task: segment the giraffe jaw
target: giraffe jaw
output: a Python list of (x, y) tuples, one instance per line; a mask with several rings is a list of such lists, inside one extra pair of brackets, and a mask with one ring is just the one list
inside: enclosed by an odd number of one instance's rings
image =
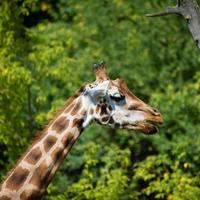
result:
[(123, 124), (122, 128), (124, 129), (133, 130), (139, 132), (141, 132), (145, 134), (150, 135), (157, 133), (159, 130), (156, 123), (155, 122), (139, 121), (133, 124), (127, 123), (128, 124)]
[(159, 125), (157, 124), (163, 124), (164, 121), (162, 115), (159, 113), (155, 115), (153, 115), (150, 113), (143, 113), (144, 119), (142, 120), (137, 121), (135, 124), (136, 127), (135, 128), (136, 131), (140, 131), (144, 133), (144, 134), (148, 134), (148, 135), (157, 133), (159, 130), (157, 126)]
[(138, 126), (139, 126), (139, 130), (140, 128), (141, 130), (144, 134), (148, 134), (148, 135), (157, 133), (158, 131), (158, 129), (156, 125), (155, 124), (155, 123), (144, 121), (145, 122), (140, 122)]

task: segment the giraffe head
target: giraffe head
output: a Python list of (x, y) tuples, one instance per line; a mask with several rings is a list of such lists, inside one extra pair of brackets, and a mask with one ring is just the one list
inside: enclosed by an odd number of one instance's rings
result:
[(87, 84), (84, 91), (84, 96), (87, 96), (88, 106), (87, 117), (85, 121), (85, 125), (92, 121), (96, 121), (101, 124), (108, 126), (112, 128), (121, 128), (139, 131), (148, 134), (152, 134), (157, 132), (156, 124), (160, 124), (163, 123), (163, 119), (160, 113), (155, 109), (151, 107), (138, 98), (130, 91), (125, 83), (122, 79), (110, 80), (106, 72), (106, 66), (103, 61), (98, 64), (94, 64), (94, 69), (96, 76), (96, 81), (90, 84)]

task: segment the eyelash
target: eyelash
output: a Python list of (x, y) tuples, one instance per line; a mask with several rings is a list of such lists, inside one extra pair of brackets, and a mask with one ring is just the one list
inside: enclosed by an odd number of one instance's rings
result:
[(111, 99), (117, 102), (124, 100), (126, 98), (123, 96), (118, 97), (112, 96), (110, 96)]

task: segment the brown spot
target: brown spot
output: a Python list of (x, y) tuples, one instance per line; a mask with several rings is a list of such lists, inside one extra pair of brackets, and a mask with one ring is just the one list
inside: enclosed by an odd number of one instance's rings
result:
[(61, 141), (63, 144), (65, 148), (69, 146), (69, 145), (72, 146), (69, 144), (73, 143), (74, 139), (73, 141), (74, 135), (70, 132), (68, 133), (63, 137)]
[(80, 132), (82, 128), (82, 125), (84, 121), (83, 119), (74, 119), (73, 122), (73, 127), (77, 127)]
[(119, 123), (115, 123), (114, 126), (116, 128), (120, 128), (120, 124)]
[(57, 133), (61, 133), (62, 132), (67, 128), (69, 124), (69, 120), (67, 119), (65, 119), (67, 118), (63, 116), (61, 117), (57, 120), (55, 122), (52, 127), (52, 129), (56, 131)]
[(101, 106), (101, 110), (100, 114), (101, 116), (105, 114), (107, 114), (107, 109), (106, 105), (102, 105), (104, 106)]
[(113, 124), (114, 122), (113, 117), (110, 117), (109, 122), (109, 124)]
[(103, 122), (107, 122), (109, 118), (108, 116), (104, 117), (102, 119)]
[(27, 178), (27, 177), (29, 173), (30, 172), (26, 169), (21, 168), (23, 167), (16, 167), (13, 172), (11, 176), (10, 176), (6, 182), (6, 186), (7, 188), (12, 190), (16, 190), (20, 189), (23, 184)]
[(0, 196), (0, 200), (11, 200), (11, 198), (6, 196), (2, 196), (1, 198)]
[(23, 200), (37, 200), (41, 199), (41, 195), (40, 191), (34, 190), (26, 190), (22, 192), (20, 196), (20, 199)]
[(80, 110), (81, 106), (81, 101), (79, 100), (76, 104), (71, 112), (72, 117), (74, 115)]
[(35, 147), (37, 148), (32, 149), (25, 158), (25, 161), (29, 163), (34, 165), (35, 164), (36, 164), (41, 157), (42, 154), (39, 148), (40, 147)]
[(60, 160), (64, 149), (62, 148), (58, 148), (54, 150), (51, 154), (52, 159), (55, 161), (59, 160), (59, 158)]
[(44, 186), (48, 178), (50, 171), (50, 170), (46, 164), (46, 161), (43, 161), (35, 170), (30, 180), (30, 183), (39, 187), (40, 187)]
[(54, 136), (50, 135), (44, 140), (44, 148), (46, 152), (48, 152), (56, 142), (57, 140), (58, 139)]
[(111, 105), (110, 104), (108, 108), (111, 112), (113, 110)]
[(91, 108), (89, 112), (90, 115), (93, 115), (94, 112), (95, 111)]

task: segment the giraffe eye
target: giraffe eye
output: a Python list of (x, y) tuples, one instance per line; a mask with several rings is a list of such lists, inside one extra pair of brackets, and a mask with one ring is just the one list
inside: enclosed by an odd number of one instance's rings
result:
[(117, 95), (113, 96), (110, 96), (111, 99), (117, 102), (121, 101), (125, 99), (125, 96)]

